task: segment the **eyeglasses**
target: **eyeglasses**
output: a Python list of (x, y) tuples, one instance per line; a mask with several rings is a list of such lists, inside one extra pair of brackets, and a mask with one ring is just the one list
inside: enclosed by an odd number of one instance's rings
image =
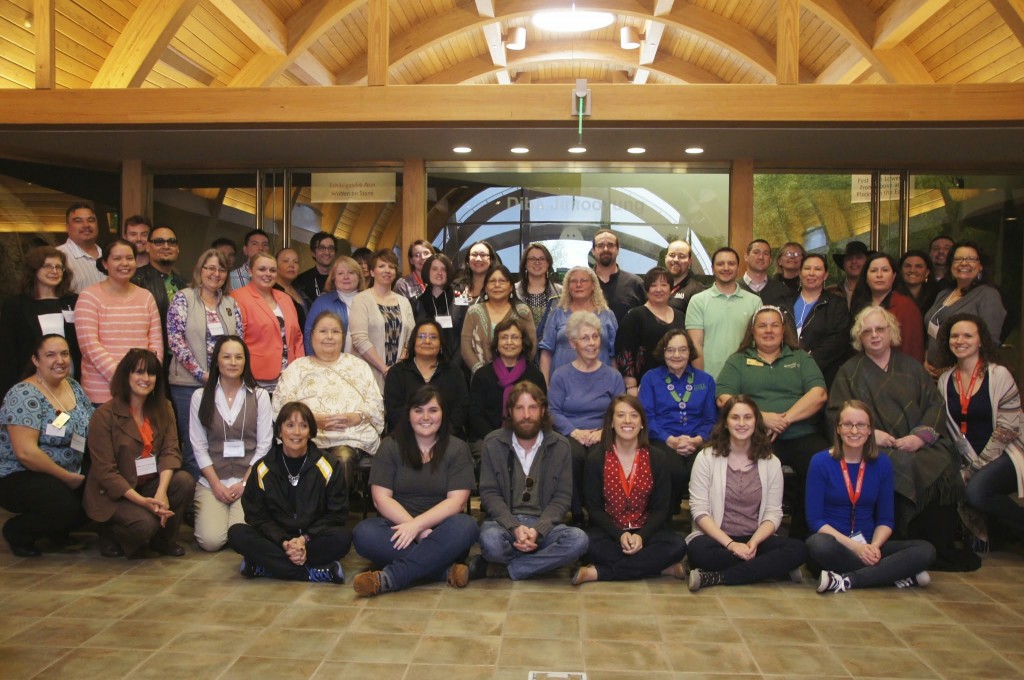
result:
[(50, 270), (56, 272), (61, 272), (65, 271), (65, 267), (60, 264), (43, 264), (39, 269)]
[(439, 340), (439, 336), (436, 334), (420, 333), (415, 337), (421, 341), (435, 341)]
[(980, 262), (980, 258), (976, 256), (962, 256), (960, 257), (953, 257), (951, 261), (955, 264), (964, 263), (975, 263)]
[(604, 243), (595, 244), (594, 247), (595, 250), (611, 250), (616, 249), (619, 247), (617, 243), (607, 242), (602, 242)]
[(840, 423), (837, 428), (843, 432), (848, 432), (869, 431), (872, 427), (866, 423)]
[(157, 238), (153, 239), (149, 239), (149, 243), (159, 247), (165, 245), (176, 246), (179, 242), (177, 238)]
[(675, 348), (665, 348), (664, 353), (667, 356), (680, 355), (689, 354), (690, 352), (689, 348), (685, 346), (681, 347)]
[(782, 254), (787, 257), (800, 257), (804, 254), (799, 251), (784, 251)]
[(534, 479), (528, 476), (526, 477), (524, 489), (521, 500), (523, 502), (529, 502), (531, 498), (531, 490), (534, 485)]
[(319, 245), (316, 247), (316, 251), (327, 252), (332, 252), (336, 251), (336, 246), (329, 244), (327, 245)]
[(475, 253), (470, 253), (469, 256), (470, 259), (490, 259), (490, 254), (486, 252), (481, 253), (477, 252)]
[(488, 281), (488, 285), (498, 285), (503, 286), (509, 284), (509, 281), (505, 279), (496, 278), (492, 278)]
[(203, 269), (202, 270), (211, 274), (226, 274), (227, 270), (218, 266), (207, 265), (200, 268)]
[(541, 256), (535, 257), (527, 257), (527, 264), (547, 264), (547, 259)]

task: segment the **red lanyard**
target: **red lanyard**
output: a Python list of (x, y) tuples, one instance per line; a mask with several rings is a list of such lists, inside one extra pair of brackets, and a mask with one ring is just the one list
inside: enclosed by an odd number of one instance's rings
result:
[(425, 291), (426, 287), (421, 277), (417, 272), (413, 271), (412, 273), (415, 281), (418, 286), (421, 294)]
[(616, 460), (619, 464), (618, 466), (620, 482), (628, 502), (631, 495), (633, 484), (633, 479), (637, 466), (636, 454), (637, 456), (640, 452), (638, 450), (634, 457), (634, 461), (628, 476), (622, 466), (621, 461), (618, 460), (618, 456), (616, 454)]
[(853, 488), (845, 459), (840, 458), (840, 462), (844, 480), (851, 504), (851, 520), (850, 535), (854, 535), (855, 513), (856, 505), (861, 495), (866, 466), (866, 461), (862, 460), (859, 469), (856, 489)]
[(983, 363), (979, 360), (976, 364), (971, 376), (968, 388), (965, 393), (962, 382), (959, 367), (954, 373), (960, 402), (961, 412), (961, 416), (960, 429), (962, 434), (967, 435), (967, 418), (969, 405), (974, 391), (974, 386), (977, 378), (980, 374)]

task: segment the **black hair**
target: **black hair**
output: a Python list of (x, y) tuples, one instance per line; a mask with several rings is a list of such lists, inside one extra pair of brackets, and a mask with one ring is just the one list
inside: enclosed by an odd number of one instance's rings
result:
[(407, 400), (404, 417), (400, 419), (391, 436), (398, 445), (403, 463), (417, 471), (423, 468), (422, 456), (410, 420), (412, 410), (430, 403), (432, 400), (436, 400), (442, 410), (442, 418), (435, 442), (432, 448), (430, 465), (432, 471), (438, 471), (441, 467), (450, 437), (450, 427), (445, 400), (441, 392), (434, 385), (424, 385), (415, 391)]
[(210, 368), (207, 382), (203, 389), (198, 415), (201, 424), (208, 429), (212, 426), (213, 414), (215, 407), (215, 395), (220, 376), (220, 371), (218, 361), (219, 354), (223, 346), (229, 342), (236, 342), (242, 345), (245, 362), (241, 377), (241, 381), (245, 387), (256, 388), (256, 382), (252, 374), (249, 349), (242, 338), (236, 335), (226, 335), (219, 338), (214, 346), (210, 362)]

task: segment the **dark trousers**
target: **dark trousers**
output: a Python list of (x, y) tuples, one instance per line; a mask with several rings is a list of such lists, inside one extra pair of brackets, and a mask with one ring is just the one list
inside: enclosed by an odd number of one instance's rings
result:
[[(736, 556), (714, 539), (706, 535), (701, 535), (692, 539), (687, 546), (690, 566), (707, 571), (720, 572), (724, 585), (740, 585), (753, 583), (769, 579), (782, 579), (792, 570), (803, 564), (807, 559), (808, 551), (803, 541), (789, 537), (771, 536), (758, 545), (756, 556), (750, 560), (743, 560)], [(750, 536), (731, 537), (739, 543), (747, 542)]]
[(686, 553), (686, 543), (678, 534), (664, 529), (656, 531), (645, 541), (642, 549), (634, 555), (624, 555), (618, 538), (610, 536), (602, 530), (592, 529), (588, 533), (590, 543), (587, 555), (589, 562), (596, 567), (599, 580), (632, 580), (659, 575), (664, 569), (682, 560)]
[(582, 518), (583, 514), (583, 487), (585, 462), (589, 452), (600, 448), (600, 443), (587, 448), (571, 437), (567, 437), (570, 444), (572, 463), (573, 489), (570, 510), (574, 520)]
[(787, 440), (779, 439), (772, 444), (773, 452), (784, 466), (789, 466), (794, 472), (794, 478), (785, 480), (784, 499), (791, 511), (790, 536), (803, 539), (808, 533), (804, 508), (807, 473), (811, 460), (816, 453), (829, 448), (829, 442), (822, 436), (818, 432)]
[[(175, 541), (185, 510), (192, 505), (195, 481), (189, 473), (179, 469), (175, 471), (167, 490), (170, 507), (174, 514), (167, 521), (165, 526), (161, 528), (159, 518), (148, 510), (124, 498), (118, 501), (114, 514), (102, 527), (102, 531), (107, 534), (121, 546), (126, 555), (130, 556), (151, 542), (167, 545)], [(143, 497), (152, 497), (159, 485), (158, 475), (135, 489)]]
[(82, 486), (75, 491), (53, 476), (43, 473), (31, 471), (19, 471), (0, 478), (0, 506), (17, 515), (10, 518), (3, 528), (3, 536), (10, 545), (31, 546), (40, 538), (63, 538), (72, 530), (82, 525), (86, 519), (82, 506)]
[(918, 540), (889, 540), (881, 547), (882, 559), (875, 565), (867, 566), (851, 551), (841, 544), (833, 536), (817, 533), (806, 539), (810, 558), (823, 569), (840, 573), (849, 578), (851, 587), (860, 588), (892, 585), (898, 580), (910, 577), (928, 568), (936, 558), (936, 551), (929, 542)]
[(682, 456), (663, 442), (651, 442), (651, 448), (660, 451), (668, 465), (671, 477), (671, 512), (676, 515), (680, 510), (683, 498), (688, 497), (688, 487), (694, 460), (696, 456), (696, 452), (690, 455)]
[(990, 521), (994, 520), (1010, 531), (1015, 539), (1024, 541), (1024, 509), (1010, 496), (1017, 493), (1017, 482), (1016, 471), (1011, 458), (1007, 455), (1003, 454), (972, 475), (967, 484), (966, 491), (966, 501), (968, 505), (986, 514)]
[[(295, 565), (288, 557), (281, 545), (264, 536), (257, 528), (247, 524), (234, 524), (228, 530), (228, 544), (249, 562), (267, 569), (274, 578), (285, 580), (308, 581), (309, 575), (306, 566)], [(352, 541), (352, 531), (345, 526), (330, 528), (318, 534), (307, 546), (307, 567), (320, 567), (341, 559), (349, 552)]]

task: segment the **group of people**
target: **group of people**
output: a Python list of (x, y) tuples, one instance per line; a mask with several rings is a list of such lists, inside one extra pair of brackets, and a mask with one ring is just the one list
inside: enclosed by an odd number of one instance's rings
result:
[[(489, 575), (521, 579), (579, 562), (571, 583), (667, 575), (688, 580), (690, 589), (799, 577), (805, 561), (821, 569), (820, 593), (880, 585), (927, 585), (927, 568), (975, 569), (977, 557), (952, 542), (960, 521), (982, 542), (995, 530), (1024, 539), (1024, 511), (1010, 496), (1024, 489), (1020, 399), (1012, 374), (993, 360), (1005, 313), (997, 290), (985, 283), (979, 247), (950, 242), (942, 257), (911, 250), (898, 262), (854, 242), (834, 258), (845, 279), (826, 289), (828, 259), (788, 243), (777, 256), (778, 277), (769, 277), (772, 247), (761, 239), (748, 244), (743, 277), (738, 252), (725, 246), (712, 255), (714, 281), (706, 288), (691, 273), (689, 244), (670, 242), (662, 265), (639, 277), (618, 268), (618, 236), (606, 229), (593, 236), (594, 267), (576, 266), (556, 283), (552, 254), (539, 242), (524, 249), (518, 282), (486, 240), (470, 245), (462, 272), (423, 240), (408, 246), (409, 275), (399, 279), (399, 262), (389, 250), (370, 254), (365, 264), (337, 253), (334, 237), (319, 233), (310, 241), (315, 267), (301, 274), (293, 248), (270, 256), (268, 235), (254, 229), (243, 242), (244, 263), (233, 269), (223, 242), (201, 253), (188, 283), (174, 272), (179, 244), (173, 230), (130, 217), (124, 235), (100, 250), (92, 208), (77, 203), (68, 210), (68, 244), (29, 253), (21, 293), (5, 303), (0, 337), (12, 365), (24, 364), (27, 372), (9, 377), (0, 417), (0, 504), (14, 514), (2, 531), (15, 555), (38, 556), (41, 539), (62, 543), (88, 519), (97, 523), (103, 556), (182, 555), (176, 536), (185, 513), (194, 509), (195, 542), (206, 551), (230, 546), (242, 555), (242, 575), (344, 583), (340, 560), (353, 546), (376, 567), (351, 579), (357, 593), (367, 597), (435, 579), (456, 587)], [(368, 489), (378, 515), (347, 529), (350, 492), (359, 463), (369, 465)], [(687, 497), (693, 530), (685, 539), (669, 527)], [(474, 489), (481, 495), (482, 526), (465, 511)], [(784, 503), (791, 513), (788, 535), (780, 535)]]

